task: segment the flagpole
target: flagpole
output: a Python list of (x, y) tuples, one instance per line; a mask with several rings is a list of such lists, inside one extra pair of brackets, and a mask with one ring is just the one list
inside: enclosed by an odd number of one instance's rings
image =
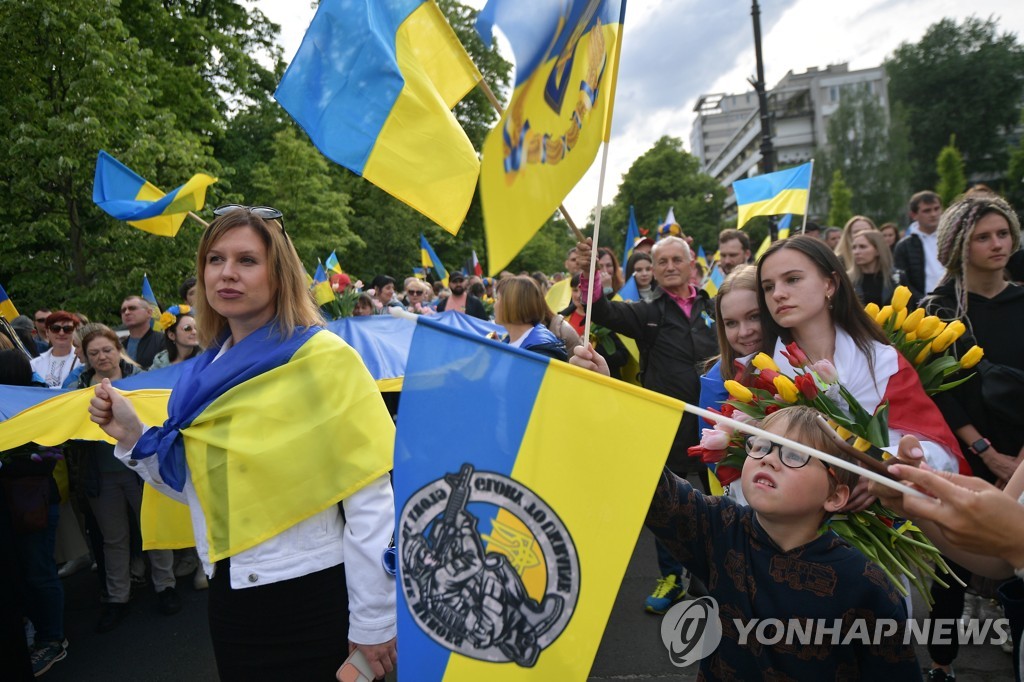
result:
[[(504, 109), (482, 75), (478, 84), (493, 107), (500, 116), (504, 114)], [(563, 203), (560, 203), (558, 208), (566, 222), (575, 235), (578, 241), (585, 241), (585, 236), (577, 226), (569, 214)]]
[[(599, 233), (602, 213), (602, 201), (607, 165), (609, 143), (605, 142), (603, 146), (602, 157), (599, 180), (597, 203), (588, 276), (591, 280), (588, 284), (588, 295), (592, 293), (590, 289), (594, 283), (594, 276), (596, 272)], [(582, 337), (584, 344), (589, 344), (592, 306), (588, 302), (586, 306), (584, 332)], [(597, 282), (600, 287), (600, 276), (598, 275)]]
[(805, 234), (809, 208), (811, 188), (813, 183), (813, 173), (814, 159), (812, 158), (810, 162), (810, 169), (807, 200), (805, 206), (805, 208), (801, 230), (801, 234)]
[(191, 218), (203, 226), (204, 229), (207, 229), (209, 227), (209, 223), (202, 219), (198, 215), (191, 211), (190, 210), (187, 214), (188, 217)]

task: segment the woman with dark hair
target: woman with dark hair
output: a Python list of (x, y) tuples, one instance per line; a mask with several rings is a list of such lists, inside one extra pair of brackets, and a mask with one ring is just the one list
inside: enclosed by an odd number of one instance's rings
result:
[(209, 626), (220, 680), (330, 679), (353, 647), (361, 651), (377, 677), (393, 670), (395, 651), (395, 583), (383, 563), (394, 531), (394, 501), (388, 473), (392, 466), (394, 426), (376, 385), (355, 351), (323, 326), (324, 322), (307, 286), (305, 272), (277, 208), (232, 205), (220, 207), (200, 240), (197, 257), (196, 319), (205, 353), (185, 365), (168, 401), (168, 420), (162, 427), (146, 429), (127, 400), (106, 381), (96, 388), (89, 415), (118, 443), (117, 456), (164, 493), (188, 505), (201, 561), (209, 580)]
[(501, 341), (511, 345), (559, 360), (567, 361), (566, 344), (552, 333), (545, 325), (545, 321), (550, 311), (536, 282), (529, 275), (520, 275), (500, 280), (495, 292), (495, 322), (505, 327), (508, 333)]
[(654, 300), (656, 283), (653, 276), (653, 261), (649, 253), (635, 252), (628, 258), (625, 275), (626, 279), (634, 277), (638, 292), (642, 300), (649, 301)]
[(387, 314), (387, 308), (392, 307), (404, 308), (400, 301), (395, 298), (395, 279), (387, 275), (376, 275), (370, 284), (374, 292), (374, 304), (375, 308), (379, 314)]
[(183, 281), (179, 288), (179, 292), (180, 300), (184, 301), (188, 307), (193, 307), (195, 304), (195, 295), (197, 280), (195, 276), (190, 276)]
[(903, 273), (893, 267), (892, 254), (882, 233), (877, 231), (866, 230), (858, 233), (853, 239), (851, 249), (852, 264), (847, 268), (847, 273), (862, 304), (873, 303), (881, 307), (891, 301), (895, 288), (903, 284)]
[(151, 369), (157, 369), (188, 360), (199, 355), (202, 351), (198, 341), (198, 334), (196, 322), (189, 305), (183, 304), (169, 307), (161, 316), (158, 322), (158, 328), (162, 328), (165, 338), (165, 349), (159, 352), (154, 358)]
[(901, 236), (897, 224), (888, 221), (880, 226), (879, 230), (885, 239), (886, 244), (892, 251), (895, 247), (896, 243), (899, 241)]
[(598, 250), (597, 267), (601, 277), (601, 281), (605, 296), (610, 297), (621, 289), (624, 283), (622, 270), (615, 254), (609, 249), (601, 246)]
[[(1024, 422), (1018, 417), (1024, 413), (1024, 355), (1019, 348), (1024, 331), (1024, 287), (1006, 280), (1004, 270), (1011, 255), (1020, 249), (1021, 233), (1019, 218), (1007, 202), (992, 192), (975, 192), (948, 207), (942, 215), (936, 234), (938, 258), (947, 271), (935, 290), (922, 302), (928, 312), (948, 321), (961, 320), (968, 329), (953, 348), (959, 357), (973, 344), (983, 347), (985, 367), (993, 367), (1007, 383), (1016, 377), (1015, 390), (1000, 391), (998, 398), (986, 391), (986, 381), (995, 381), (994, 374), (980, 367), (967, 382), (935, 397), (937, 404), (961, 444), (975, 476), (1003, 486), (1011, 479), (1024, 455)], [(933, 607), (931, 618), (958, 618), (964, 611), (965, 589), (950, 581), (948, 588), (932, 584)], [(951, 665), (959, 651), (955, 640), (949, 645), (928, 644), (933, 666), (932, 679), (953, 679)], [(966, 580), (965, 569), (956, 571)]]
[[(827, 361), (833, 365), (842, 384), (869, 414), (884, 402), (889, 402), (890, 445), (895, 446), (904, 434), (919, 437), (927, 462), (937, 470), (969, 472), (955, 439), (935, 405), (925, 393), (914, 368), (889, 342), (879, 326), (866, 314), (838, 257), (820, 240), (802, 235), (773, 243), (758, 263), (758, 298), (764, 337), (762, 349), (773, 358), (784, 374), (792, 377), (796, 373), (781, 352), (787, 344), (795, 342), (812, 362)], [(867, 483), (865, 478), (851, 496), (848, 511), (860, 511), (875, 499), (867, 494)]]

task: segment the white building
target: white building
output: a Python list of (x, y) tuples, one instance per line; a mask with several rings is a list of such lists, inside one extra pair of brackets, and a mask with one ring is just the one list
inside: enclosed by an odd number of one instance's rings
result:
[[(788, 72), (768, 94), (768, 99), (777, 169), (810, 161), (816, 149), (826, 146), (828, 118), (838, 109), (844, 91), (857, 87), (864, 88), (877, 97), (888, 118), (887, 77), (882, 66), (850, 72), (846, 63), (821, 68), (811, 67), (803, 73)], [(716, 94), (699, 96), (694, 110), (697, 114), (691, 134), (691, 151), (701, 162), (703, 170), (729, 189), (735, 180), (754, 176), (759, 173), (761, 134), (756, 92), (738, 95)], [(730, 191), (726, 201), (726, 214), (730, 212), (734, 200)]]

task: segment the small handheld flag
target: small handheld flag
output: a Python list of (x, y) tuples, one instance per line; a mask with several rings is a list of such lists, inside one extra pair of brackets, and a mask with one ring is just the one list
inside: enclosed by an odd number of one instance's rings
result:
[(155, 325), (160, 316), (161, 312), (158, 302), (148, 279), (148, 275), (144, 274), (141, 290), (141, 297), (150, 305), (151, 323), (151, 327)]
[(134, 227), (159, 236), (175, 237), (188, 212), (201, 210), (205, 203), (207, 187), (218, 180), (203, 173), (196, 174), (183, 185), (166, 194), (101, 149), (98, 156), (94, 179), (93, 200), (101, 209), (116, 219), (125, 221)]
[(448, 285), (448, 273), (425, 237), (421, 234), (420, 242), (421, 250), (421, 264), (426, 269), (433, 269), (438, 279), (446, 286)]
[(332, 301), (335, 297), (326, 273), (322, 264), (319, 263), (313, 278), (313, 290), (314, 296), (318, 305), (323, 305)]
[(627, 262), (633, 251), (636, 243), (640, 236), (640, 231), (635, 216), (634, 208), (631, 204), (629, 211), (629, 224), (626, 236), (625, 243), (624, 253), (621, 265), (624, 278), (626, 275)]
[(20, 315), (18, 311), (2, 286), (0, 284), (0, 314), (10, 322)]
[(343, 271), (341, 267), (335, 251), (332, 250), (332, 252), (328, 257), (325, 264), (326, 268), (327, 269), (337, 274), (343, 274)]

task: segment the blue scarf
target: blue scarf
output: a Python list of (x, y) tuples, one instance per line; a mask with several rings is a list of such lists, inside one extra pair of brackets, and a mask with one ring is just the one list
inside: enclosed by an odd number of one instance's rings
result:
[(134, 448), (133, 457), (139, 460), (156, 454), (159, 458), (159, 471), (164, 483), (180, 493), (185, 485), (187, 468), (182, 430), (188, 427), (209, 405), (226, 392), (248, 380), (287, 363), (298, 349), (322, 328), (314, 327), (297, 330), (290, 338), (282, 339), (275, 320), (248, 335), (239, 343), (231, 348), (214, 364), (214, 359), (229, 334), (224, 335), (216, 345), (184, 366), (168, 402), (168, 418), (162, 427), (147, 430)]

